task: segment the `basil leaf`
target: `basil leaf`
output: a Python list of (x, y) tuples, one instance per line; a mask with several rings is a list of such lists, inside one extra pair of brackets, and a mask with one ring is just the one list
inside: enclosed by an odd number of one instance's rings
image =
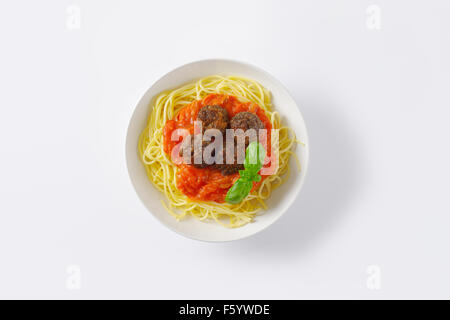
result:
[(250, 171), (252, 170), (240, 170), (240, 177), (244, 179), (246, 179), (250, 181), (255, 181), (257, 182), (261, 180), (261, 176), (256, 172), (257, 173)]
[(240, 177), (233, 185), (228, 191), (226, 196), (225, 201), (232, 204), (236, 204), (242, 202), (245, 198), (250, 192), (253, 186), (253, 181), (258, 182), (261, 180), (261, 176), (258, 173), (262, 167), (266, 154), (264, 147), (259, 142), (253, 142), (247, 147), (246, 154), (244, 165), (245, 170), (239, 170)]
[(232, 204), (237, 204), (243, 201), (246, 196), (248, 195), (251, 190), (253, 186), (253, 185), (252, 181), (244, 178), (239, 178), (228, 191), (226, 196), (225, 201)]
[(266, 152), (264, 148), (261, 143), (255, 141), (251, 143), (250, 143), (246, 150), (246, 155), (244, 163), (245, 170), (251, 172), (255, 174), (262, 168), (266, 154)]

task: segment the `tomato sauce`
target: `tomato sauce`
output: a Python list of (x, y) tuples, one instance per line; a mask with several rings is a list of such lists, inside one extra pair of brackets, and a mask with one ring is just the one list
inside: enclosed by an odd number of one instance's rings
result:
[[(184, 107), (173, 120), (168, 120), (163, 129), (164, 151), (170, 155), (175, 146), (179, 144), (182, 140), (178, 141), (171, 141), (172, 132), (177, 129), (187, 129), (192, 135), (194, 131), (194, 121), (196, 120), (198, 112), (202, 107), (209, 105), (217, 105), (226, 109), (229, 115), (230, 119), (238, 113), (244, 111), (251, 112), (257, 115), (264, 125), (267, 131), (267, 141), (270, 142), (272, 126), (270, 120), (260, 106), (251, 102), (240, 102), (235, 96), (220, 94), (210, 94), (201, 100), (195, 101)], [(219, 203), (223, 203), (228, 190), (239, 177), (239, 173), (225, 176), (218, 170), (207, 168), (195, 168), (194, 166), (182, 163), (178, 165), (177, 180), (177, 188), (192, 200), (209, 201), (214, 201)], [(270, 156), (270, 143), (261, 142), (267, 151), (268, 159)], [(260, 183), (254, 183), (253, 189), (257, 188)], [(265, 164), (266, 167), (271, 164)], [(262, 176), (263, 180), (266, 177)]]

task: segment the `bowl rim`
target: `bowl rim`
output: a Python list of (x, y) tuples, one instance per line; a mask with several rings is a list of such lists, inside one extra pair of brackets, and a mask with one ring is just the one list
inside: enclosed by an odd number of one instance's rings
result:
[[(207, 243), (222, 243), (243, 240), (253, 236), (267, 229), (281, 219), (299, 196), (304, 185), (308, 170), (310, 154), (310, 148), (308, 130), (302, 113), (297, 103), (287, 88), (274, 76), (262, 68), (250, 63), (239, 60), (226, 58), (208, 58), (191, 61), (178, 66), (170, 70), (157, 78), (145, 91), (138, 100), (134, 107), (128, 122), (125, 141), (125, 158), (129, 181), (130, 181), (136, 195), (146, 210), (150, 212), (154, 219), (171, 231), (185, 238), (199, 241)], [(221, 62), (238, 64), (251, 69), (254, 69), (259, 72), (282, 88), (292, 100), (297, 108), (303, 123), (304, 129), (302, 139), (306, 149), (302, 165), (303, 177), (298, 183), (295, 196), (288, 200), (286, 204), (286, 208), (280, 213), (278, 217), (263, 227), (252, 233), (245, 234), (237, 238), (213, 240), (203, 239), (199, 237), (195, 237), (181, 232), (159, 218), (152, 212), (148, 208), (146, 204), (138, 192), (135, 182), (132, 177), (130, 166), (129, 145), (129, 138), (133, 120), (138, 107), (151, 89), (160, 81), (167, 76), (191, 65), (210, 62), (208, 63)]]

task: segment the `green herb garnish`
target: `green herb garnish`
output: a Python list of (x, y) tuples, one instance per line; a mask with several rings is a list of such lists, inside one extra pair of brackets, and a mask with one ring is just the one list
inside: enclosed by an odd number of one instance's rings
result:
[(253, 186), (253, 182), (258, 182), (261, 180), (261, 176), (258, 173), (263, 165), (266, 154), (266, 151), (262, 145), (262, 144), (255, 141), (255, 142), (250, 143), (246, 150), (246, 155), (244, 163), (244, 170), (239, 170), (240, 177), (233, 185), (228, 191), (226, 196), (225, 201), (232, 204), (236, 204), (242, 202), (245, 198), (250, 192)]

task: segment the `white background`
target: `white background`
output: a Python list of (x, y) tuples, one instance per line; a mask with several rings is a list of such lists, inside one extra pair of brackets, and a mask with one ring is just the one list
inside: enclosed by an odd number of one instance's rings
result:
[[(364, 298), (450, 298), (450, 244), (449, 163), (450, 2), (446, 1), (367, 0), (289, 1), (130, 1), (2, 1), (0, 8), (0, 162), (0, 298), (213, 298)], [(310, 169), (304, 189), (293, 207), (273, 226), (252, 238), (231, 243), (213, 244), (186, 239), (161, 226), (138, 200), (127, 175), (124, 154), (125, 132), (133, 109), (142, 94), (164, 73), (182, 64), (204, 58), (230, 58), (252, 63), (267, 70), (284, 83), (297, 101), (309, 129), (311, 153)], [(368, 5), (378, 5), (381, 10), (381, 30), (367, 28)], [(381, 287), (377, 290), (367, 284), (371, 264), (380, 267)], [(81, 288), (71, 291), (69, 265), (81, 270)], [(80, 29), (72, 29), (70, 22), (72, 4), (81, 10)]]

